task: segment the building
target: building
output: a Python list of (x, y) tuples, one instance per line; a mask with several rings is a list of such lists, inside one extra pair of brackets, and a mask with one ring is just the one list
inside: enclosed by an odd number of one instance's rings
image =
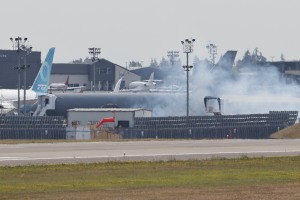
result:
[(114, 117), (116, 122), (108, 124), (109, 127), (122, 127), (124, 128), (129, 127), (133, 127), (134, 125), (134, 118), (137, 117), (151, 117), (152, 115), (152, 111), (146, 109), (138, 108), (83, 108), (78, 108), (76, 109), (69, 109), (67, 112), (68, 123), (68, 127), (71, 127), (75, 125), (78, 126), (86, 126), (92, 124), (94, 124), (100, 121), (104, 118), (109, 118)]
[[(19, 63), (19, 56), (20, 58), (20, 65), (23, 66), (24, 64), (25, 59), (24, 58), (24, 54), (20, 53), (20, 54), (15, 50), (0, 50), (0, 71), (1, 69), (0, 78), (0, 88), (11, 89), (16, 89), (18, 86), (18, 70), (17, 70), (13, 68), (18, 67)], [(41, 52), (34, 51), (27, 55), (26, 58), (26, 65), (31, 67), (27, 68), (26, 69), (26, 88), (28, 88), (32, 85), (39, 70), (41, 66)], [(24, 70), (20, 70), (20, 85), (22, 89), (24, 85)]]
[(291, 80), (294, 81), (299, 84), (300, 82), (300, 61), (279, 61), (275, 62), (268, 62), (269, 65), (274, 66), (275, 66), (282, 75), (289, 81)]
[(120, 78), (124, 75), (124, 80), (121, 85), (121, 88), (128, 88), (129, 83), (133, 81), (137, 81), (142, 80), (140, 76), (130, 71), (125, 68), (120, 66), (105, 59), (100, 59), (93, 63), (86, 63), (74, 64), (70, 63), (66, 64), (62, 63), (54, 63), (52, 68), (51, 83), (55, 82), (65, 82), (69, 75), (69, 82), (70, 86), (85, 86), (87, 90), (93, 90), (93, 82), (95, 79), (95, 91), (112, 91), (115, 85)]
[[(53, 63), (50, 83), (64, 83), (69, 75), (69, 80), (70, 86), (76, 87), (77, 86), (86, 86), (86, 90), (92, 90), (93, 82), (95, 78), (95, 91), (112, 91), (117, 81), (123, 76), (124, 76), (121, 88), (128, 88), (129, 83), (133, 81), (140, 81), (142, 77), (120, 66), (105, 59), (99, 59), (93, 63), (82, 63), (78, 64), (68, 63)], [(0, 76), (0, 88), (11, 89), (16, 89), (18, 84), (18, 71), (14, 68), (18, 66), (20, 56), (20, 66), (25, 65), (24, 54), (16, 52), (18, 50), (0, 50), (0, 67), (1, 71)], [(26, 65), (30, 67), (26, 69), (26, 82), (27, 90), (32, 84), (41, 66), (41, 52), (35, 51), (26, 56)], [(21, 89), (24, 84), (24, 70), (20, 70)]]

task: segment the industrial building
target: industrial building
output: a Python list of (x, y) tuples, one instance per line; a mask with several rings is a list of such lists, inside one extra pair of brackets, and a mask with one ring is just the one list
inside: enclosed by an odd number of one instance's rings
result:
[[(114, 131), (115, 130), (121, 130), (134, 127), (134, 122), (136, 118), (152, 117), (152, 111), (150, 110), (138, 108), (98, 108), (86, 109), (83, 108), (79, 109), (72, 109), (68, 110), (68, 126), (67, 130), (66, 139), (84, 140), (97, 139), (121, 139), (121, 134)], [(111, 122), (103, 124), (100, 126), (99, 122), (107, 119)]]
[[(84, 86), (88, 90), (92, 90), (94, 85), (96, 91), (112, 91), (117, 81), (123, 76), (124, 76), (121, 88), (128, 88), (129, 83), (133, 81), (140, 81), (141, 77), (138, 75), (121, 66), (109, 61), (105, 59), (97, 59), (95, 62), (78, 64), (74, 63), (54, 63), (52, 66), (52, 73), (50, 83), (64, 83), (69, 75), (69, 80), (70, 86)], [(16, 50), (0, 50), (0, 68), (2, 73), (0, 73), (0, 88), (11, 89), (16, 89), (18, 84), (18, 75), (20, 75), (20, 84), (22, 89), (24, 82), (24, 71), (26, 72), (26, 88), (30, 87), (34, 81), (37, 74), (41, 66), (41, 52), (34, 51), (27, 55), (25, 60), (25, 54)], [(16, 67), (22, 67), (26, 65), (25, 70), (17, 71)], [(20, 65), (18, 64), (20, 59)]]
[(134, 125), (134, 118), (139, 117), (151, 117), (152, 115), (152, 111), (150, 110), (139, 108), (79, 108), (75, 109), (70, 109), (67, 111), (68, 121), (68, 127), (77, 126), (86, 126), (92, 124), (98, 123), (100, 121), (104, 118), (114, 117), (115, 118), (115, 122), (107, 125), (107, 126), (112, 127), (121, 127), (126, 128), (135, 126)]
[[(133, 73), (125, 68), (120, 66), (105, 59), (99, 59), (93, 63), (81, 63), (77, 64), (69, 63), (54, 63), (52, 67), (52, 73), (50, 81), (52, 83), (64, 83), (69, 75), (69, 86), (76, 87), (81, 86), (85, 86), (87, 90), (93, 90), (93, 84), (95, 87), (95, 91), (112, 91), (115, 85), (119, 79), (123, 76), (123, 81), (120, 88), (128, 88), (129, 83), (133, 81), (140, 81), (141, 77), (137, 74)], [(95, 84), (92, 83), (95, 82)]]
[(1, 71), (0, 76), (0, 88), (11, 89), (16, 89), (18, 85), (18, 75), (20, 75), (20, 84), (22, 88), (24, 85), (24, 70), (19, 70), (14, 68), (20, 67), (19, 66), (19, 56), (20, 58), (20, 65), (22, 68), (25, 64), (26, 65), (26, 88), (30, 87), (34, 81), (37, 74), (41, 66), (41, 52), (35, 51), (31, 52), (30, 54), (26, 56), (26, 63), (25, 63), (24, 54), (20, 53), (19, 53), (15, 50), (0, 50), (0, 67)]

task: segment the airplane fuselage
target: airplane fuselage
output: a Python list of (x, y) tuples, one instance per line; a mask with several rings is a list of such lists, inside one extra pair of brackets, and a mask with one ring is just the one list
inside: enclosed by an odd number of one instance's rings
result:
[[(16, 89), (0, 89), (0, 100), (3, 101), (17, 101), (18, 99), (18, 90)], [(37, 95), (36, 92), (33, 91), (29, 89), (30, 90), (26, 90), (26, 99), (29, 100), (37, 99)], [(24, 90), (20, 89), (20, 100), (24, 101)]]
[(57, 83), (53, 83), (52, 84), (51, 83), (49, 87), (50, 89), (63, 90), (67, 90), (68, 86), (64, 84)]

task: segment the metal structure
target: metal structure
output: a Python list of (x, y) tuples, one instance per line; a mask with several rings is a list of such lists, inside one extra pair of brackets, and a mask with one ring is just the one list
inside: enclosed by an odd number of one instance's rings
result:
[(119, 131), (123, 139), (144, 138), (168, 138), (209, 139), (234, 139), (232, 138), (241, 139), (266, 139), (273, 133), (292, 125), (297, 121), (298, 111), (270, 111), (269, 114), (221, 115), (217, 116), (190, 116), (187, 121), (185, 117), (176, 116), (172, 117), (141, 117), (135, 118), (135, 123), (134, 128), (124, 129)]
[[(18, 71), (18, 87), (17, 85), (18, 93), (18, 105), (17, 110), (18, 116), (20, 113), (20, 88), (21, 74), (21, 70), (25, 69), (25, 68), (21, 66), (21, 55), (23, 51), (24, 53), (24, 47), (26, 47), (26, 44), (27, 38), (22, 39), (22, 38), (18, 36), (14, 39), (11, 37), (10, 39), (13, 44), (13, 49), (16, 50), (17, 50), (18, 56), (18, 66), (14, 67), (14, 69)], [(25, 86), (24, 89), (25, 90), (26, 90)], [(26, 81), (25, 79), (24, 81)], [(25, 102), (25, 99), (24, 100)]]
[(22, 65), (21, 69), (23, 70), (24, 80), (23, 79), (24, 83), (24, 91), (23, 95), (24, 95), (23, 99), (24, 99), (23, 103), (24, 115), (26, 115), (26, 94), (27, 84), (26, 73), (26, 69), (30, 67), (30, 65), (27, 65), (27, 57), (32, 51), (32, 46), (24, 45), (25, 44), (21, 45), (21, 48), (23, 52), (24, 58), (24, 65)]
[(91, 58), (93, 62), (93, 80), (92, 89), (94, 92), (96, 87), (95, 80), (95, 62), (98, 61), (98, 54), (99, 56), (101, 52), (101, 48), (97, 48), (93, 47), (92, 48), (88, 48), (89, 52), (89, 53), (91, 56)]
[(186, 71), (187, 79), (187, 84), (186, 82), (187, 90), (187, 100), (186, 104), (187, 108), (186, 107), (186, 112), (187, 118), (189, 115), (189, 72), (192, 68), (194, 66), (189, 66), (189, 53), (192, 53), (193, 51), (193, 44), (195, 41), (196, 40), (191, 38), (189, 41), (189, 39), (185, 39), (185, 41), (181, 41), (181, 42), (183, 46), (183, 53), (186, 53), (186, 58), (187, 62), (186, 66), (183, 66), (184, 71)]
[(209, 59), (210, 57), (210, 62), (212, 66), (212, 68), (215, 64), (215, 61), (217, 53), (217, 46), (215, 44), (211, 43), (207, 45), (206, 46), (207, 50), (208, 48)]
[(175, 58), (178, 57), (179, 57), (179, 51), (168, 51), (167, 54), (168, 52), (167, 56), (169, 57), (172, 67), (174, 67)]
[(0, 116), (0, 139), (66, 139), (66, 131), (64, 117), (60, 116), (50, 116), (52, 117), (44, 116), (37, 116), (33, 117), (23, 116)]

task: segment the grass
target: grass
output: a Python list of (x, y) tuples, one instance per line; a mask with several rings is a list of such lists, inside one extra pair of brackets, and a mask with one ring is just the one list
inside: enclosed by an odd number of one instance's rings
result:
[(202, 199), (245, 199), (278, 199), (282, 198), (291, 199), (299, 199), (300, 195), (300, 156), (294, 157), (254, 158), (245, 157), (238, 159), (220, 159), (196, 161), (176, 161), (176, 160), (165, 162), (114, 162), (89, 164), (67, 165), (22, 166), (10, 167), (0, 167), (0, 199)]
[(300, 138), (300, 123), (297, 123), (293, 125), (279, 131), (274, 133), (271, 136), (270, 134), (270, 138), (277, 139), (281, 139), (294, 138), (292, 139), (296, 138)]

